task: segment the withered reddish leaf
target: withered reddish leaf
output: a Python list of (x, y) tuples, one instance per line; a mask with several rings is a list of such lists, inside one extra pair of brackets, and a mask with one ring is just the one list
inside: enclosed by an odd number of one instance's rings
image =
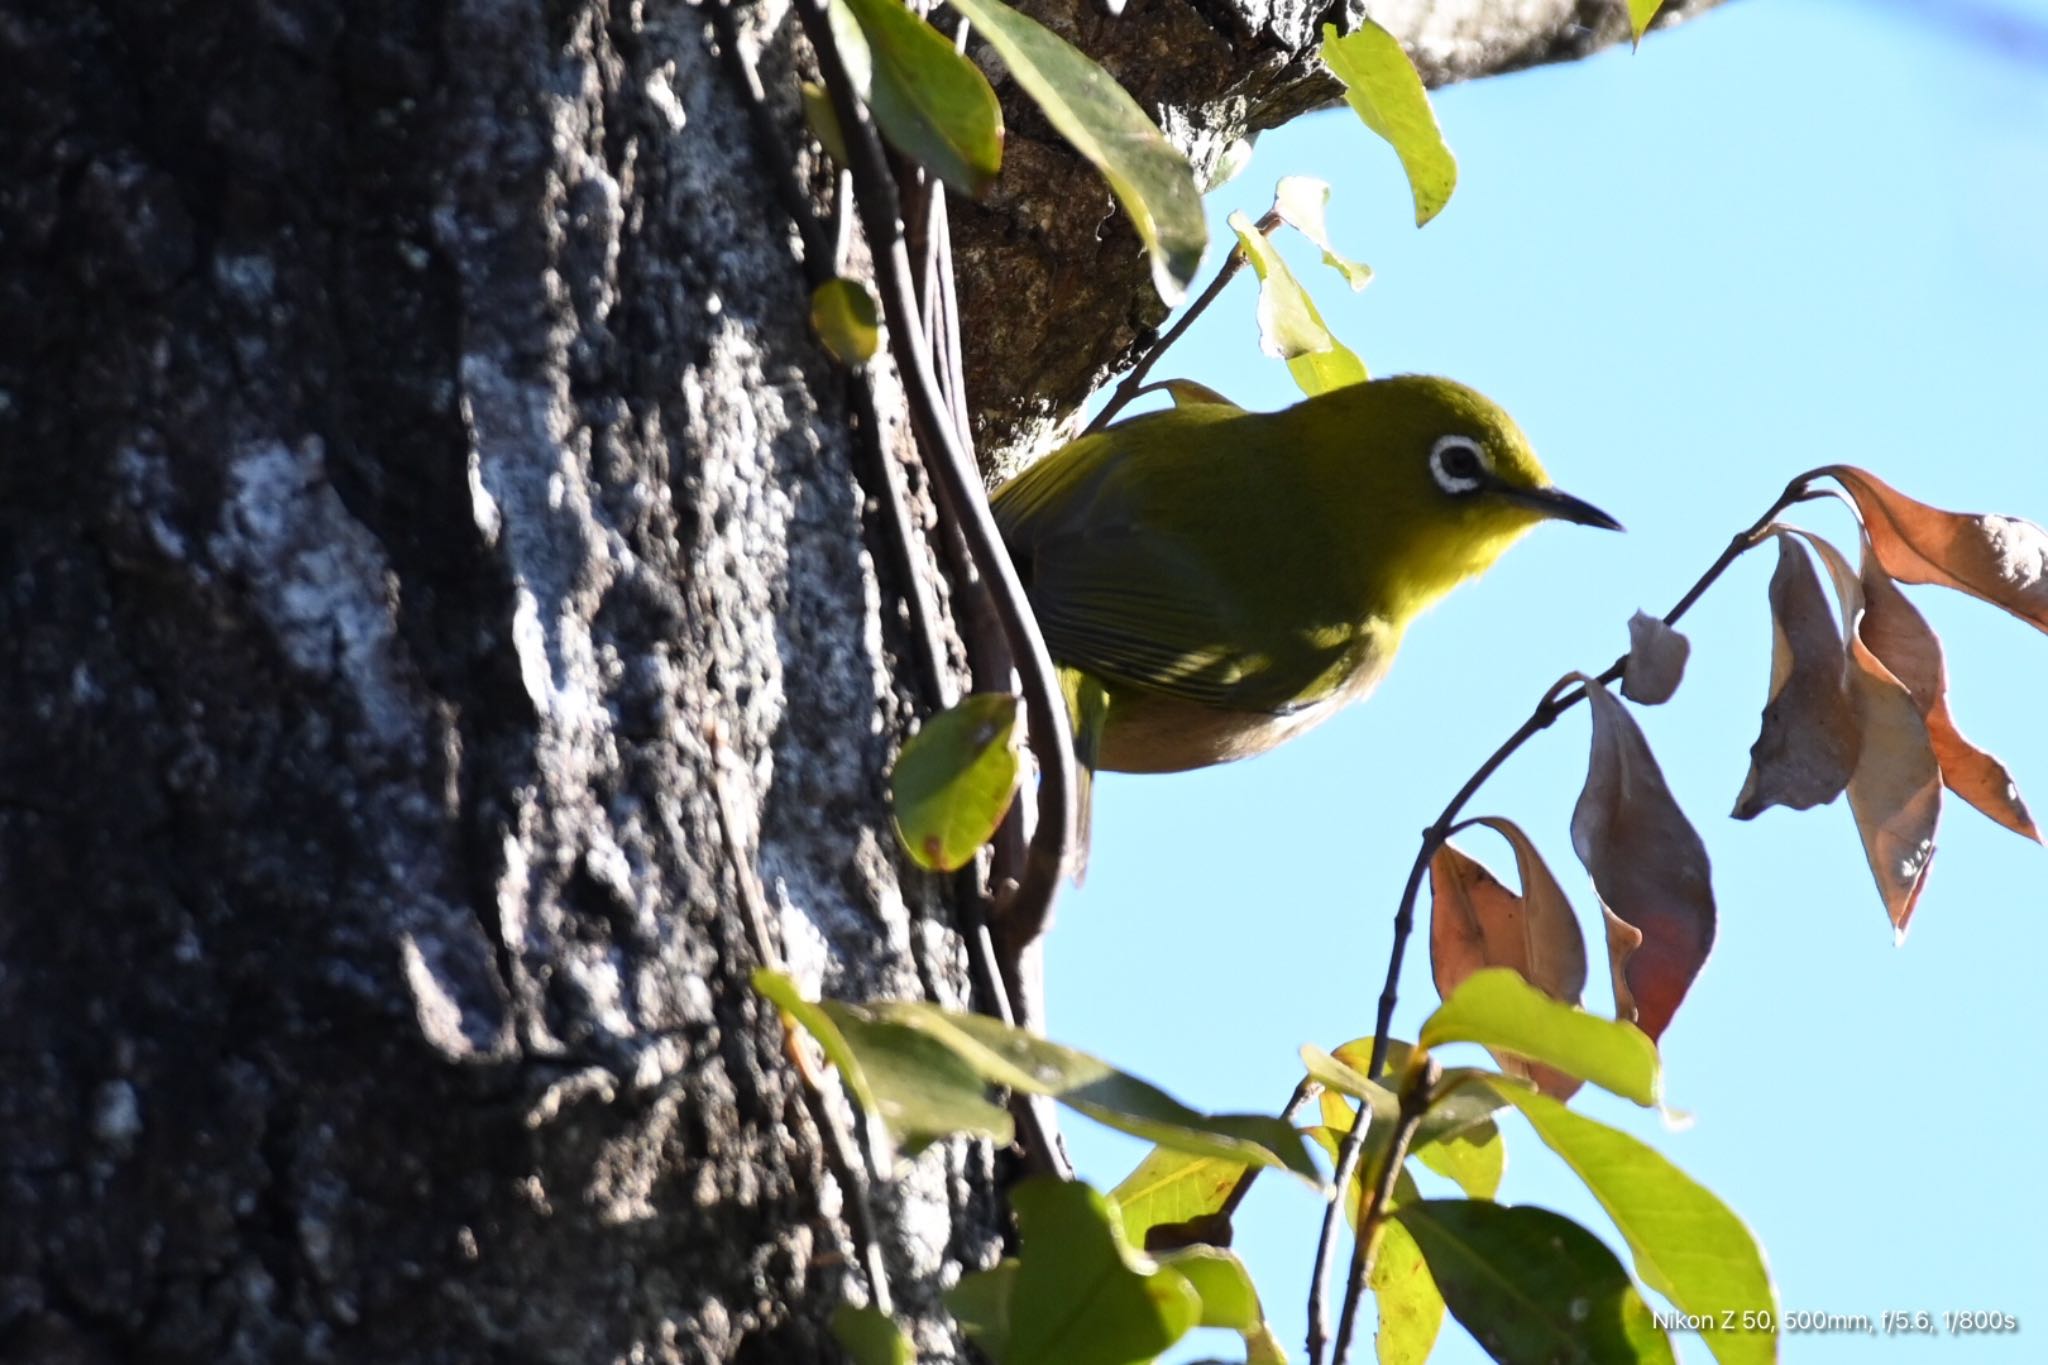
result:
[(1674, 695), (1682, 679), (1689, 652), (1688, 639), (1660, 618), (1638, 611), (1629, 620), (1630, 646), (1624, 667), (1622, 690), (1624, 697), (1642, 704), (1661, 704)]
[(1899, 581), (1932, 584), (1964, 591), (1996, 605), (2048, 632), (2048, 530), (2022, 519), (1986, 514), (1962, 514), (1936, 509), (1906, 496), (1864, 470), (1849, 466), (1832, 466), (1822, 470), (1842, 483), (1857, 504), (1872, 548), (1886, 572)]
[(1812, 535), (1805, 535), (1828, 567), (1848, 623), (1849, 688), (1856, 705), (1863, 742), (1847, 791), (1868, 861), (1894, 931), (1902, 937), (1917, 905), (1934, 852), (1941, 802), (1941, 777), (1926, 723), (1911, 692), (1873, 652), (1863, 637), (1867, 611), (1861, 579), (1834, 546)]
[(2041, 837), (2008, 770), (1996, 758), (1972, 744), (1957, 730), (1947, 703), (1947, 676), (1942, 649), (1936, 632), (1888, 576), (1866, 542), (1860, 577), (1865, 609), (1860, 634), (1873, 653), (1911, 694), (1927, 727), (1931, 746), (1944, 784), (1991, 819), (2038, 842)]
[(1677, 805), (1644, 738), (1625, 706), (1595, 680), (1586, 684), (1592, 715), (1592, 736), (1588, 775), (1572, 817), (1572, 841), (1605, 907), (1642, 934), (1642, 941), (1623, 966), (1623, 984), (1635, 1008), (1635, 1023), (1654, 1040), (1660, 1036), (1710, 953), (1717, 925), (1707, 855), (1700, 838)]
[[(1440, 995), (1446, 998), (1471, 974), (1485, 967), (1506, 966), (1551, 998), (1573, 1005), (1579, 1004), (1588, 973), (1584, 938), (1566, 897), (1532, 843), (1514, 823), (1499, 817), (1480, 821), (1506, 838), (1514, 850), (1523, 894), (1510, 893), (1486, 867), (1449, 844), (1441, 845), (1431, 863), (1432, 904), (1431, 954), (1434, 979)], [(1545, 1093), (1566, 1101), (1580, 1086), (1579, 1078), (1496, 1051), (1493, 1055), (1507, 1073), (1528, 1079)]]
[(1769, 588), (1773, 636), (1771, 684), (1758, 739), (1752, 746), (1750, 769), (1733, 811), (1734, 818), (1748, 820), (1775, 804), (1801, 810), (1833, 801), (1845, 789), (1857, 763), (1861, 733), (1847, 683), (1844, 643), (1808, 555), (1791, 535), (1778, 535), (1779, 558)]
[(1627, 963), (1643, 942), (1642, 932), (1616, 915), (1603, 904), (1602, 911), (1605, 924), (1616, 1015), (1618, 1020), (1633, 1021), (1637, 1018), (1637, 1009), (1628, 985), (1626, 970)]

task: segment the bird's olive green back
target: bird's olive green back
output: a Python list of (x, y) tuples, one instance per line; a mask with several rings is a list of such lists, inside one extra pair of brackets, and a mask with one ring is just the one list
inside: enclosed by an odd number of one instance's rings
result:
[(1080, 439), (1025, 472), (998, 493), (993, 506), (1056, 660), (1100, 677), (1214, 706), (1277, 713), (1322, 699), (1362, 664), (1362, 651), (1385, 648), (1413, 616), (1468, 575), (1482, 569), (1536, 518), (1520, 508), (1461, 506), (1431, 482), (1431, 443), (1451, 431), (1486, 441), (1502, 474), (1540, 487), (1543, 473), (1506, 414), (1473, 391), (1446, 381), (1404, 377), (1332, 392), (1271, 414), (1200, 404), (1147, 415)]

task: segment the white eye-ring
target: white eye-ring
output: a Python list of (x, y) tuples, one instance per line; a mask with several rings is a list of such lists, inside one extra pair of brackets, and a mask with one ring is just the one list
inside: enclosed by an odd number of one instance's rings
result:
[(1477, 491), (1485, 482), (1490, 469), (1489, 461), (1480, 446), (1470, 438), (1462, 435), (1446, 435), (1437, 440), (1429, 457), (1432, 476), (1439, 487), (1449, 495), (1463, 495)]

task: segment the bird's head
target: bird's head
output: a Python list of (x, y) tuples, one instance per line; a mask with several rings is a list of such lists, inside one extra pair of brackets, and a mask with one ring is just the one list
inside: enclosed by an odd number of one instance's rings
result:
[(1406, 374), (1335, 392), (1318, 401), (1349, 399), (1358, 432), (1375, 432), (1372, 483), (1398, 511), (1395, 522), (1403, 528), (1401, 552), (1411, 591), (1429, 600), (1491, 565), (1515, 539), (1544, 519), (1620, 530), (1619, 522), (1590, 504), (1553, 486), (1520, 427), (1500, 406), (1466, 385), (1436, 377)]

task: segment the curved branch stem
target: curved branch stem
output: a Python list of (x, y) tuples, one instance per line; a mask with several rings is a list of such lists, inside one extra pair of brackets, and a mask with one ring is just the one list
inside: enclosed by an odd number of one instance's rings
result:
[[(1359, 1216), (1348, 1283), (1353, 1287), (1365, 1284), (1377, 1254), (1381, 1228), (1389, 1212), (1412, 1141), (1430, 1107), (1442, 1071), (1434, 1059), (1425, 1057), (1422, 1066), (1412, 1068), (1401, 1091), (1397, 1122), (1383, 1160)], [(1348, 1291), (1337, 1332), (1336, 1365), (1346, 1364), (1354, 1334), (1360, 1295)], [(1366, 1121), (1362, 1111), (1354, 1117), (1354, 1124)]]
[(859, 215), (873, 256), (875, 279), (912, 423), (943, 518), (956, 527), (987, 590), (1018, 676), (1031, 746), (1040, 772), (1037, 818), (1016, 892), (1008, 900), (1000, 929), (1003, 949), (1014, 953), (1044, 932), (1073, 840), (1074, 760), (1066, 713), (1050, 657), (987, 504), (977, 470), (954, 425), (951, 406), (937, 384), (916, 293), (896, 184), (876, 129), (857, 98), (828, 21), (824, 0), (797, 0), (798, 17), (813, 48), (847, 146)]
[[(1083, 435), (1091, 434), (1105, 427), (1136, 398), (1150, 391), (1145, 382), (1154, 365), (1216, 299), (1248, 262), (1242, 243), (1234, 247), (1213, 279), (1166, 332), (1157, 338), (1143, 356), (1123, 378), (1104, 407), (1083, 431)], [(1254, 224), (1261, 234), (1270, 236), (1283, 222), (1277, 210), (1270, 210)]]
[[(1440, 846), (1450, 837), (1466, 805), (1491, 776), (1528, 741), (1586, 698), (1586, 683), (1571, 684), (1568, 678), (1553, 686), (1516, 730), (1470, 775), (1422, 835), (1421, 844), (1408, 875), (1396, 913), (1384, 987), (1380, 998), (1367, 1077), (1377, 1080), (1384, 1068), (1402, 969), (1422, 879)], [(1796, 476), (1764, 513), (1750, 526), (1736, 535), (1663, 618), (1668, 625), (1680, 619), (1741, 555), (1761, 542), (1778, 516), (1793, 504), (1828, 495), (1810, 488), (1819, 470)], [(1327, 1284), (1341, 1217), (1341, 1195), (1324, 1216), (1311, 1278), (1309, 1344), (1311, 1365), (1322, 1365), (1322, 1344), (1327, 1338)], [(1336, 1348), (1337, 1365), (1347, 1359), (1354, 1316), (1371, 1258), (1354, 1256)], [(1370, 1115), (1362, 1102), (1337, 1159), (1340, 1172), (1355, 1170)], [(1624, 653), (1592, 680), (1602, 686), (1621, 678), (1628, 656)]]

